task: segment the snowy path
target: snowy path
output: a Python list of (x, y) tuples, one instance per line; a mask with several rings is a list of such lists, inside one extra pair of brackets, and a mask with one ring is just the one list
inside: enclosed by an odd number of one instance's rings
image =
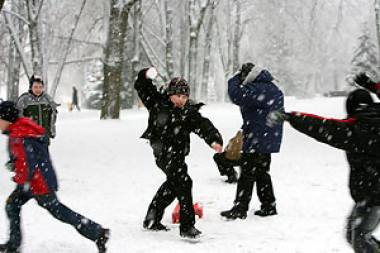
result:
[[(200, 243), (192, 244), (179, 239), (178, 225), (171, 225), (171, 232), (147, 232), (142, 229), (142, 221), (148, 205), (156, 190), (164, 179), (164, 174), (155, 166), (151, 150), (148, 144), (139, 138), (147, 123), (147, 113), (143, 110), (123, 111), (122, 120), (99, 121), (97, 112), (86, 111), (81, 113), (75, 112), (71, 113), (63, 112), (59, 115), (57, 130), (58, 135), (51, 146), (51, 153), (60, 181), (59, 199), (70, 207), (112, 229), (112, 237), (109, 244), (109, 253), (138, 252), (229, 252), (292, 253), (351, 252), (344, 240), (344, 230), (345, 218), (352, 205), (347, 186), (348, 170), (344, 153), (318, 143), (296, 132), (287, 125), (283, 141), (282, 152), (273, 156), (271, 172), (273, 179), (279, 214), (278, 216), (264, 219), (253, 215), (253, 210), (259, 207), (257, 198), (254, 194), (248, 218), (243, 221), (226, 222), (220, 219), (219, 212), (231, 208), (236, 186), (223, 183), (212, 160), (213, 151), (195, 135), (192, 138), (192, 153), (187, 159), (190, 174), (194, 181), (193, 190), (194, 200), (204, 203), (205, 217), (197, 222), (197, 227), (206, 235)], [(56, 221), (52, 218), (32, 200), (23, 208), (24, 253), (96, 252), (93, 243), (80, 237), (72, 228)], [(202, 113), (210, 118), (223, 134), (226, 141), (234, 134), (241, 124), (240, 114), (236, 105), (217, 105), (205, 106)], [(294, 109), (338, 117), (343, 115), (342, 99), (320, 98), (305, 100), (298, 100), (287, 98), (287, 109)], [(9, 181), (10, 174), (4, 169), (0, 169), (0, 241), (6, 240), (8, 225), (3, 207), (7, 196), (15, 186)], [(5, 138), (0, 139), (0, 163), (5, 163)], [(163, 223), (170, 224), (171, 206), (165, 215)]]

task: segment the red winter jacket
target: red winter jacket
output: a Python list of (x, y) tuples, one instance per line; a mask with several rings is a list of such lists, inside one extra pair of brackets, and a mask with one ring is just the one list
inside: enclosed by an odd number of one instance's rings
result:
[(16, 122), (10, 125), (8, 129), (9, 135), (9, 150), (11, 158), (14, 161), (15, 171), (14, 181), (19, 185), (25, 186), (29, 185), (31, 192), (36, 195), (44, 195), (52, 191), (56, 191), (58, 187), (57, 184), (57, 179), (50, 160), (48, 149), (47, 139), (45, 135), (45, 129), (37, 124), (29, 118), (19, 118)]

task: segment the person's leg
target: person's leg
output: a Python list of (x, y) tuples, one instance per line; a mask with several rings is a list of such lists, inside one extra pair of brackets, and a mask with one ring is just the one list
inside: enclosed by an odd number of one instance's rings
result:
[(237, 189), (233, 208), (229, 210), (221, 212), (221, 216), (222, 216), (228, 219), (234, 219), (238, 218), (245, 219), (247, 215), (247, 212), (249, 208), (249, 204), (251, 200), (254, 183), (255, 178), (254, 177), (255, 168), (253, 162), (254, 154), (244, 153), (241, 159), (241, 174), (238, 180), (237, 185)]
[(377, 227), (380, 221), (380, 206), (367, 206), (366, 203), (357, 203), (348, 219), (347, 231), (346, 235), (347, 241), (351, 244), (353, 248), (356, 253), (376, 253), (380, 252), (380, 248), (376, 240), (372, 234)]
[(145, 217), (143, 226), (148, 229), (157, 230), (167, 230), (167, 228), (160, 223), (162, 219), (166, 208), (168, 206), (173, 202), (176, 197), (176, 195), (173, 190), (171, 184), (166, 180), (160, 187), (153, 198), (149, 206), (146, 217)]
[(271, 160), (271, 154), (257, 154), (254, 159), (255, 169), (256, 167), (255, 177), (257, 194), (259, 199), (261, 203), (261, 210), (256, 211), (255, 214), (260, 216), (264, 216), (273, 215), (277, 214), (275, 202), (276, 200), (274, 194), (272, 182), (271, 177), (269, 173)]
[(24, 191), (21, 186), (17, 186), (15, 190), (11, 193), (6, 202), (6, 208), (5, 206), (7, 216), (9, 220), (10, 226), (10, 234), (8, 242), (4, 245), (7, 249), (14, 250), (20, 247), (22, 239), (21, 226), (21, 216), (20, 218), (21, 207), (31, 199), (31, 195), (28, 191)]
[(60, 202), (54, 193), (49, 193), (51, 194), (34, 196), (37, 202), (41, 207), (45, 209), (55, 218), (63, 222), (71, 225), (82, 235), (90, 240), (95, 241), (99, 239), (103, 235), (104, 231), (102, 226), (91, 220), (75, 212), (64, 205)]
[(221, 153), (216, 153), (213, 157), (214, 160), (218, 168), (219, 172), (221, 176), (227, 176), (227, 178), (226, 182), (231, 183), (237, 182), (237, 174), (234, 168), (234, 166), (238, 166), (240, 164), (236, 161), (233, 161), (226, 158), (225, 157), (225, 152)]

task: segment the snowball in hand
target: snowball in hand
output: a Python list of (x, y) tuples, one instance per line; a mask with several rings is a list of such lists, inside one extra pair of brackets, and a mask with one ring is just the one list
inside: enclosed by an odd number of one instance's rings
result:
[(153, 67), (149, 68), (146, 72), (146, 78), (151, 79), (152, 79), (152, 80), (156, 78), (157, 74), (158, 74), (156, 68)]

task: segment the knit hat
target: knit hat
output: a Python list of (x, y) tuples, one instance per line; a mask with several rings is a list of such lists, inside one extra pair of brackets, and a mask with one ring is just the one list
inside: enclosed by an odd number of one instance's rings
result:
[(189, 96), (190, 92), (190, 87), (188, 83), (184, 78), (180, 77), (176, 77), (171, 80), (166, 89), (166, 91), (169, 96), (179, 94), (181, 94)]
[(0, 119), (10, 122), (14, 123), (17, 119), (19, 114), (19, 110), (17, 108), (15, 103), (11, 101), (5, 101), (0, 103)]
[(347, 98), (346, 103), (346, 110), (348, 115), (352, 115), (356, 113), (361, 111), (374, 103), (372, 98), (370, 94), (367, 90), (361, 89), (357, 89), (351, 92), (350, 92)]
[(42, 77), (37, 75), (32, 75), (29, 80), (29, 89), (33, 88), (32, 87), (34, 82), (40, 82), (43, 86), (44, 84)]

